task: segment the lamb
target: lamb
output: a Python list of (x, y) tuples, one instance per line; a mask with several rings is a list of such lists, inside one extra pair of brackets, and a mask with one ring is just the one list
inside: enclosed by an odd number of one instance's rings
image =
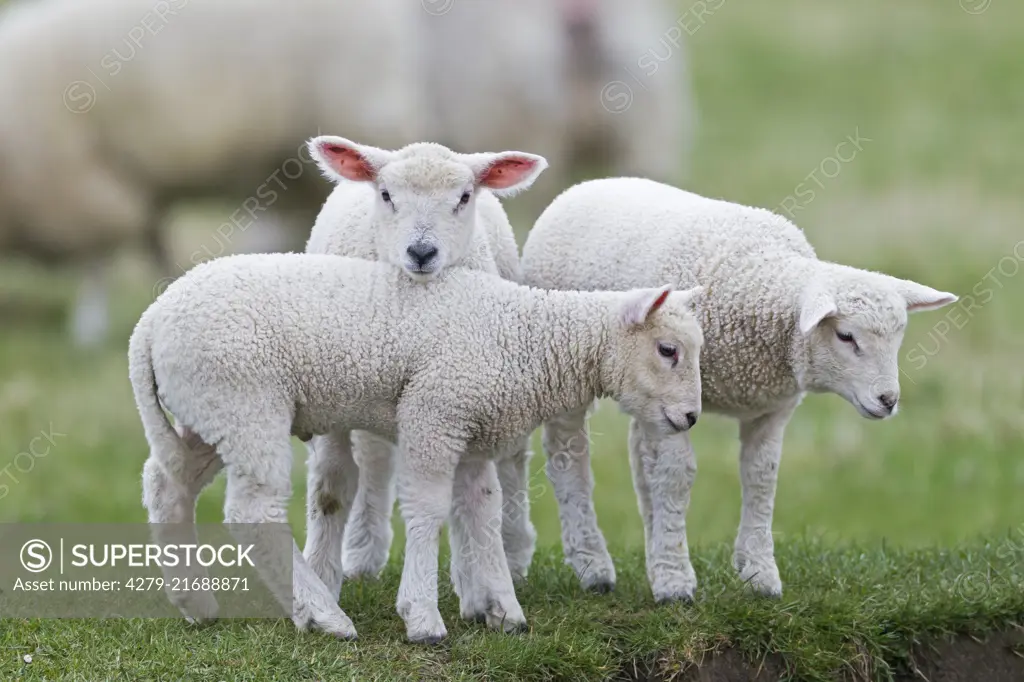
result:
[[(771, 525), (783, 434), (787, 423), (806, 392), (832, 392), (844, 397), (867, 419), (883, 419), (896, 414), (899, 396), (897, 357), (909, 313), (936, 309), (956, 301), (958, 297), (914, 282), (820, 260), (798, 227), (766, 210), (709, 199), (643, 178), (617, 178), (585, 182), (568, 189), (540, 216), (523, 249), (523, 275), (525, 284), (552, 289), (625, 289), (665, 280), (682, 287), (698, 282), (707, 288), (699, 315), (707, 342), (701, 359), (705, 408), (737, 419), (740, 427), (740, 465), (743, 494), (742, 514), (734, 549), (734, 565), (741, 579), (762, 595), (781, 595), (782, 585), (775, 560)], [(629, 447), (634, 483), (645, 528), (648, 576), (657, 600), (691, 600), (697, 582), (686, 545), (685, 516), (696, 466), (688, 434), (655, 434), (636, 421), (630, 425)], [(562, 522), (566, 558), (587, 585), (615, 583), (614, 568), (597, 525), (590, 495), (589, 453), (583, 448), (569, 466), (547, 469), (560, 502)], [(547, 452), (574, 452), (562, 445), (575, 436), (587, 443), (584, 410), (575, 410), (544, 424), (544, 444)]]
[[(202, 264), (172, 284), (142, 316), (129, 342), (129, 375), (151, 453), (143, 472), (144, 501), (152, 523), (194, 523), (189, 491), (204, 485), (222, 462), (229, 476), (224, 516), (229, 523), (286, 523), (292, 453), (289, 440), (361, 428), (397, 440), (400, 450), (398, 495), (407, 530), (406, 558), (396, 605), (412, 642), (436, 642), (447, 634), (437, 606), (438, 536), (448, 512), (462, 517), (463, 541), (475, 551), (472, 580), (461, 596), (462, 616), (484, 618), (490, 627), (512, 631), (526, 624), (495, 529), (500, 502), (494, 469), (482, 465), (496, 447), (529, 433), (540, 421), (609, 395), (651, 431), (666, 434), (688, 429), (700, 412), (699, 352), (703, 337), (690, 307), (698, 291), (672, 292), (671, 287), (620, 292), (553, 292), (528, 288), (465, 268), (447, 268), (429, 282), (416, 282), (392, 265), (328, 255), (263, 254), (226, 257)], [(292, 618), (299, 627), (315, 626), (342, 638), (355, 637), (355, 628), (293, 544)], [(357, 474), (347, 436), (332, 442), (332, 456), (313, 464), (345, 472), (323, 478), (343, 485), (312, 491), (316, 514), (347, 516)], [(217, 609), (209, 592), (175, 597), (184, 611), (208, 617)], [(453, 486), (467, 492), (452, 509)], [(161, 408), (161, 402), (180, 424), (177, 431)]]
[[(83, 264), (87, 272), (71, 322), (72, 337), (82, 346), (100, 342), (108, 333), (105, 275), (115, 248), (143, 244), (167, 276), (179, 274), (162, 242), (164, 216), (175, 202), (209, 195), (230, 202), (235, 211), (222, 227), (234, 247), (247, 229), (264, 227), (272, 212), (291, 219), (307, 231), (326, 195), (305, 152), (304, 141), (322, 129), (343, 127), (354, 135), (386, 145), (421, 138), (413, 33), (419, 4), (397, 0), (358, 2), (294, 1), (285, 12), (274, 0), (223, 0), (215, 3), (180, 0), (38, 0), (8, 3), (0, 13), (0, 95), (7, 104), (0, 120), (0, 253), (24, 255), (55, 264)], [(372, 63), (375, 69), (352, 67)]]
[[(508, 281), (519, 281), (519, 254), (511, 225), (496, 194), (507, 196), (527, 189), (547, 166), (545, 158), (515, 151), (496, 154), (456, 154), (439, 144), (417, 143), (394, 152), (363, 145), (336, 136), (321, 136), (310, 141), (310, 153), (328, 178), (338, 183), (316, 219), (305, 252), (388, 261), (419, 279), (423, 264), (409, 253), (435, 254), (426, 264), (434, 275), (447, 266), (461, 266), (497, 274)], [(392, 538), (391, 515), (394, 505), (394, 444), (366, 431), (353, 432), (353, 454), (359, 466), (359, 482), (346, 530), (321, 528), (309, 533), (305, 556), (336, 598), (345, 577), (377, 576), (386, 564)], [(502, 530), (504, 547), (514, 578), (524, 579), (532, 558), (535, 532), (529, 518), (528, 496), (515, 500), (504, 500)], [(530, 453), (526, 436), (510, 445), (511, 454), (498, 460), (498, 475), (504, 489), (525, 490)], [(343, 433), (315, 437), (310, 444), (311, 461), (327, 456), (331, 443), (344, 437)], [(463, 553), (452, 551), (452, 575), (458, 592), (466, 569), (458, 564)], [(327, 484), (319, 477), (331, 473), (329, 468), (310, 467), (309, 491)], [(311, 514), (308, 520), (310, 527), (338, 519)], [(466, 234), (471, 242), (465, 249), (454, 247)], [(344, 538), (343, 550), (336, 545)], [(308, 511), (316, 509), (311, 500)]]

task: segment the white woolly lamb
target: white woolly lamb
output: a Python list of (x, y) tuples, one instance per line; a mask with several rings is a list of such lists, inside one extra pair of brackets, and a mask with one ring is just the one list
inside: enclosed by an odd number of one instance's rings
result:
[[(706, 340), (701, 361), (705, 408), (737, 418), (740, 426), (740, 466), (743, 491), (742, 516), (735, 544), (734, 563), (740, 577), (761, 594), (779, 595), (782, 587), (774, 556), (771, 525), (784, 428), (806, 392), (833, 392), (845, 398), (865, 417), (879, 420), (895, 414), (899, 395), (897, 356), (909, 313), (935, 309), (956, 301), (957, 297), (914, 282), (819, 260), (798, 227), (769, 211), (705, 198), (646, 179), (619, 178), (585, 182), (563, 192), (540, 217), (525, 244), (522, 264), (525, 284), (553, 289), (625, 289), (668, 280), (681, 288), (698, 283), (706, 288), (699, 315)], [(692, 599), (697, 584), (686, 545), (685, 516), (696, 466), (688, 434), (652, 434), (635, 421), (630, 429), (630, 458), (646, 536), (648, 575), (657, 600)], [(570, 467), (547, 468), (561, 505), (565, 555), (578, 574), (614, 582), (614, 568), (597, 525), (592, 504), (588, 451), (578, 448)], [(563, 444), (577, 436), (586, 444), (585, 412), (577, 411), (546, 423), (544, 437), (547, 453), (569, 451)]]
[[(484, 462), (498, 446), (530, 432), (541, 421), (608, 395), (653, 431), (668, 433), (687, 428), (700, 408), (699, 352), (702, 335), (691, 310), (693, 292), (670, 293), (670, 287), (624, 292), (554, 292), (527, 288), (463, 268), (449, 268), (431, 281), (419, 284), (391, 265), (341, 257), (303, 254), (268, 254), (222, 258), (197, 267), (171, 285), (142, 316), (129, 343), (129, 373), (151, 453), (144, 470), (144, 500), (152, 523), (194, 523), (190, 492), (208, 481), (222, 460), (229, 477), (224, 517), (231, 523), (286, 522), (292, 454), (289, 438), (340, 433), (339, 428), (368, 430), (396, 438), (400, 448), (399, 499), (407, 531), (405, 563), (397, 604), (412, 641), (435, 642), (447, 633), (437, 607), (438, 532), (449, 513), (462, 516), (463, 541), (474, 550), (474, 584), (462, 594), (461, 613), (468, 618), (483, 615), (490, 626), (514, 631), (525, 623), (496, 531), (500, 519), (498, 482)], [(293, 603), (286, 603), (299, 627), (314, 625), (341, 637), (355, 637), (354, 627), (294, 546)], [(334, 444), (334, 457), (313, 464), (346, 472), (323, 478), (343, 485), (312, 491), (317, 513), (347, 515), (357, 474), (346, 436)], [(176, 598), (185, 611), (210, 616), (217, 608), (211, 595), (202, 592)], [(161, 401), (182, 425), (182, 438), (160, 408)], [(468, 494), (452, 509), (454, 480)]]
[[(315, 221), (305, 252), (388, 261), (419, 279), (425, 265), (433, 275), (450, 266), (461, 266), (493, 273), (511, 281), (519, 281), (519, 254), (511, 225), (496, 195), (506, 196), (527, 189), (547, 166), (543, 157), (517, 152), (459, 155), (438, 144), (416, 143), (394, 152), (358, 144), (335, 136), (321, 136), (310, 141), (310, 153), (327, 176), (338, 183)], [(305, 556), (335, 596), (340, 590), (343, 571), (348, 578), (378, 575), (386, 563), (392, 538), (391, 514), (394, 506), (394, 446), (389, 440), (358, 430), (352, 434), (354, 458), (359, 465), (359, 485), (344, 535), (339, 528), (322, 528), (309, 533)], [(529, 518), (528, 497), (504, 501), (502, 529), (505, 549), (514, 577), (524, 578), (532, 557), (535, 532)], [(498, 461), (498, 475), (504, 489), (525, 489), (529, 454), (526, 436), (509, 445), (512, 453)], [(331, 447), (342, 435), (315, 437), (310, 445), (311, 458), (329, 458)], [(461, 591), (461, 552), (452, 551), (452, 575), (457, 591)], [(326, 485), (317, 478), (333, 470), (310, 467), (309, 491)], [(309, 526), (339, 523), (335, 517), (310, 514)], [(422, 254), (434, 254), (421, 264)], [(344, 549), (337, 548), (344, 536)]]

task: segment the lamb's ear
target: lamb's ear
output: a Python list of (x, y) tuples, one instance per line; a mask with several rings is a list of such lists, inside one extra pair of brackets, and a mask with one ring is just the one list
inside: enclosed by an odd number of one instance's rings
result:
[(699, 285), (686, 290), (677, 291), (672, 294), (673, 301), (677, 301), (682, 304), (687, 306), (692, 311), (696, 311), (699, 302), (704, 293), (705, 288)]
[(651, 289), (637, 289), (630, 292), (622, 307), (622, 321), (628, 327), (645, 324), (649, 317), (665, 303), (673, 289), (670, 284), (659, 288)]
[(462, 158), (472, 170), (477, 185), (491, 190), (499, 197), (510, 196), (529, 188), (536, 179), (548, 166), (546, 159), (542, 156), (516, 151), (508, 151), (499, 153), (463, 154)]
[(343, 180), (375, 182), (380, 169), (391, 159), (392, 152), (374, 147), (358, 144), (337, 136), (320, 136), (311, 139), (307, 144), (311, 156), (317, 163), (325, 177), (335, 182)]
[(805, 289), (802, 300), (799, 322), (800, 332), (806, 336), (820, 324), (823, 320), (837, 312), (837, 307), (833, 295), (813, 282)]
[(951, 293), (939, 291), (930, 287), (908, 280), (894, 278), (897, 291), (906, 300), (908, 313), (912, 313), (937, 309), (957, 301), (958, 297)]

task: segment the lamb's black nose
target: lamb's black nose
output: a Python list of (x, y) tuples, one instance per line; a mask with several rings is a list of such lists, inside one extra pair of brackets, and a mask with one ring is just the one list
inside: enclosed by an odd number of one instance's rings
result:
[(407, 248), (407, 253), (412, 260), (420, 267), (424, 266), (437, 256), (438, 250), (435, 246), (424, 243), (417, 243)]
[(878, 395), (877, 400), (887, 411), (892, 412), (898, 400), (898, 395), (893, 391), (888, 391)]
[(689, 426), (692, 428), (697, 421), (698, 417), (695, 412), (690, 412), (686, 414), (686, 418)]

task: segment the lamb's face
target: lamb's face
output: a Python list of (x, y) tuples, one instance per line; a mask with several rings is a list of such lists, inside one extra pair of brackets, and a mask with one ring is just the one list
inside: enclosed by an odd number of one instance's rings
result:
[(475, 187), (473, 175), (465, 164), (435, 159), (412, 158), (390, 164), (380, 171), (376, 203), (378, 253), (386, 260), (404, 269), (412, 278), (423, 281), (432, 279), (447, 267), (458, 264), (468, 253), (475, 229)]
[(699, 289), (669, 294), (664, 302), (656, 305), (644, 317), (642, 323), (636, 324), (636, 316), (627, 319), (619, 354), (622, 364), (622, 381), (617, 398), (623, 410), (645, 424), (646, 428), (670, 434), (689, 430), (696, 422), (701, 412), (701, 383), (699, 359), (703, 341), (703, 335), (692, 309), (692, 301)]
[(333, 136), (320, 136), (309, 141), (310, 153), (326, 176), (333, 180), (371, 183), (377, 196), (372, 217), (378, 257), (401, 268), (416, 280), (431, 280), (447, 267), (461, 264), (474, 240), (476, 225), (475, 195), (480, 188), (487, 188), (501, 196), (527, 189), (548, 164), (543, 157), (519, 152), (460, 154), (434, 143), (415, 143), (396, 151), (384, 150)]
[(804, 378), (805, 387), (811, 391), (836, 393), (851, 403), (864, 418), (884, 419), (897, 414), (900, 395), (898, 357), (907, 322), (908, 312), (937, 308), (956, 300), (955, 296), (910, 282), (872, 273), (853, 271), (853, 275), (834, 281), (829, 285), (812, 282), (805, 293), (800, 326), (807, 339), (807, 372)]

